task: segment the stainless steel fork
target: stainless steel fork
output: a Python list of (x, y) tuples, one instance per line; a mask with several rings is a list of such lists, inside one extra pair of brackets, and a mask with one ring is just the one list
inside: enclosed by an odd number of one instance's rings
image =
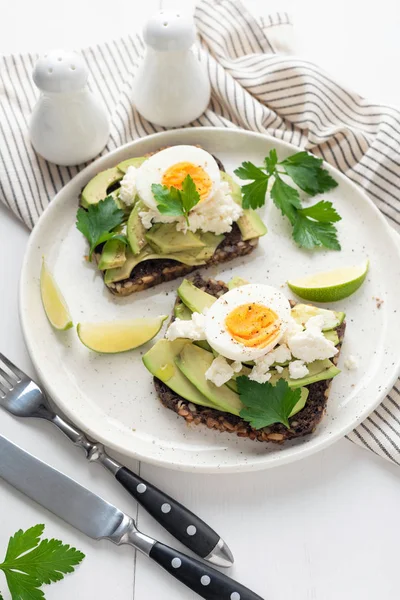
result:
[(88, 460), (102, 464), (117, 480), (157, 521), (177, 539), (205, 560), (221, 567), (231, 567), (234, 559), (228, 546), (212, 528), (181, 504), (109, 456), (101, 443), (90, 441), (83, 432), (65, 420), (53, 410), (45, 393), (34, 381), (0, 353), (0, 405), (10, 413), (18, 417), (31, 417), (43, 419), (51, 422), (57, 427), (77, 446), (83, 449)]

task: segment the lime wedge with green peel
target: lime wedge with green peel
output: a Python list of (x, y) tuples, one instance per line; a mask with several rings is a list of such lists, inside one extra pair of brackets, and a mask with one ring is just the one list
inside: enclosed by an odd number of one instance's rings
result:
[(146, 343), (156, 336), (168, 316), (160, 316), (153, 318), (144, 318), (96, 323), (79, 323), (77, 326), (77, 331), (80, 341), (91, 350), (100, 353), (118, 353), (128, 351), (138, 347)]
[(293, 280), (287, 281), (288, 285), (293, 292), (300, 297), (307, 300), (319, 302), (334, 302), (346, 298), (355, 292), (361, 286), (365, 279), (369, 268), (369, 261), (367, 260), (360, 265), (341, 268)]
[(40, 278), (40, 285), (42, 302), (47, 317), (52, 326), (56, 329), (62, 331), (70, 329), (73, 325), (69, 311), (62, 294), (46, 264), (45, 260), (43, 259)]

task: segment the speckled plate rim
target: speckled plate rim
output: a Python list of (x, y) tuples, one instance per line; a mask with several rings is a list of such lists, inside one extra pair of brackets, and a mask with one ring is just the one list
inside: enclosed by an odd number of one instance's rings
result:
[[(364, 407), (355, 418), (323, 438), (304, 437), (304, 443), (291, 447), (284, 453), (267, 453), (264, 460), (251, 460), (235, 465), (221, 465), (217, 467), (204, 464), (192, 465), (188, 463), (175, 464), (172, 460), (158, 460), (134, 450), (129, 450), (109, 438), (102, 428), (81, 419), (63, 398), (55, 382), (47, 379), (45, 367), (35, 350), (35, 340), (31, 334), (26, 290), (27, 272), (29, 268), (30, 249), (39, 242), (42, 222), (51, 218), (59, 203), (63, 202), (71, 188), (76, 185), (83, 187), (88, 180), (98, 172), (126, 158), (129, 151), (134, 152), (137, 145), (145, 139), (159, 148), (170, 143), (168, 137), (182, 136), (182, 144), (188, 132), (200, 132), (211, 137), (218, 132), (234, 136), (238, 134), (261, 139), (292, 152), (299, 150), (295, 146), (264, 134), (237, 129), (203, 127), (177, 129), (153, 134), (126, 144), (101, 157), (89, 165), (79, 173), (58, 192), (39, 220), (31, 235), (27, 245), (21, 273), (19, 293), (19, 307), (21, 326), (29, 354), (40, 379), (49, 394), (69, 419), (82, 429), (92, 438), (105, 444), (108, 448), (128, 457), (164, 467), (185, 471), (209, 473), (229, 473), (261, 470), (290, 463), (307, 457), (326, 448), (346, 435), (361, 423), (381, 402), (392, 388), (400, 373), (400, 354), (375, 399)], [(362, 197), (374, 212), (394, 251), (400, 262), (400, 246), (397, 236), (378, 209), (362, 189), (333, 167), (325, 162), (325, 166), (340, 184), (351, 188), (352, 192)]]

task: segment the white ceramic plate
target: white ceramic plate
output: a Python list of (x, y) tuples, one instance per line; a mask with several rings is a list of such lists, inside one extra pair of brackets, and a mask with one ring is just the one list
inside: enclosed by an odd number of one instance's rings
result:
[[(122, 454), (171, 468), (207, 472), (228, 472), (253, 470), (280, 465), (302, 458), (320, 450), (343, 436), (363, 420), (379, 403), (394, 383), (400, 368), (400, 312), (397, 305), (400, 292), (400, 251), (387, 223), (364, 193), (340, 173), (327, 166), (340, 185), (324, 197), (334, 202), (343, 219), (338, 225), (342, 251), (301, 251), (292, 242), (287, 222), (270, 202), (262, 216), (270, 229), (254, 253), (220, 268), (205, 270), (205, 274), (227, 280), (234, 275), (240, 275), (251, 281), (280, 286), (289, 278), (346, 265), (358, 264), (368, 256), (371, 264), (367, 281), (355, 295), (331, 307), (347, 311), (347, 334), (339, 366), (343, 366), (347, 355), (356, 355), (360, 367), (355, 371), (344, 370), (333, 382), (327, 414), (313, 435), (280, 446), (255, 442), (211, 431), (204, 427), (188, 427), (184, 420), (162, 407), (153, 390), (152, 378), (142, 364), (141, 356), (150, 346), (119, 355), (96, 355), (79, 342), (75, 329), (60, 333), (51, 329), (43, 310), (39, 290), (40, 260), (44, 254), (68, 302), (74, 322), (170, 314), (179, 280), (124, 298), (114, 298), (104, 286), (100, 274), (82, 258), (87, 252), (86, 242), (74, 225), (80, 189), (98, 172), (132, 156), (137, 156), (170, 144), (199, 144), (220, 158), (229, 173), (245, 159), (260, 165), (271, 147), (277, 148), (280, 158), (295, 151), (294, 147), (263, 135), (236, 130), (198, 128), (171, 131), (150, 136), (127, 145), (94, 162), (77, 176), (58, 193), (32, 233), (26, 254), (21, 278), (20, 309), (23, 330), (30, 354), (41, 380), (56, 402), (69, 418), (94, 438)], [(375, 298), (385, 300), (379, 310)]]

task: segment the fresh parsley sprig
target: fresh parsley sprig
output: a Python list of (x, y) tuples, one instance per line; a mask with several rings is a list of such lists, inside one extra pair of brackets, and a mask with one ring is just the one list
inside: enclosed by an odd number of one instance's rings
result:
[(117, 239), (127, 244), (127, 237), (119, 234), (115, 229), (122, 224), (125, 218), (124, 211), (118, 208), (112, 196), (108, 196), (96, 204), (90, 205), (87, 209), (79, 208), (77, 212), (76, 228), (88, 239), (90, 249), (89, 254), (89, 260), (91, 260), (94, 249), (100, 244), (111, 239)]
[(5, 558), (0, 565), (0, 570), (4, 572), (12, 600), (45, 600), (44, 594), (39, 588), (44, 584), (49, 584), (59, 581), (64, 578), (64, 574), (72, 573), (74, 569), (85, 557), (83, 553), (55, 539), (47, 539), (39, 540), (44, 530), (44, 525), (38, 524), (25, 531), (19, 530), (10, 538)]
[(240, 412), (240, 416), (251, 425), (254, 429), (260, 429), (276, 423), (281, 423), (288, 428), (290, 427), (288, 419), (294, 407), (300, 399), (301, 393), (300, 388), (292, 390), (284, 379), (279, 379), (275, 386), (268, 382), (261, 384), (251, 380), (246, 376), (240, 376), (236, 380), (241, 401), (245, 407)]
[(160, 213), (169, 216), (183, 216), (185, 219), (188, 226), (189, 224), (189, 212), (200, 200), (200, 196), (197, 190), (194, 182), (190, 175), (187, 175), (183, 181), (181, 190), (174, 187), (167, 188), (169, 187), (159, 184), (152, 184), (151, 188), (154, 196), (157, 202), (157, 207)]
[(340, 244), (337, 237), (337, 230), (333, 224), (341, 219), (331, 202), (321, 201), (314, 205), (303, 208), (298, 190), (287, 183), (281, 176), (289, 176), (298, 187), (312, 197), (335, 188), (338, 184), (322, 166), (323, 160), (302, 151), (290, 156), (282, 161), (278, 162), (278, 156), (274, 148), (264, 160), (264, 166), (258, 167), (250, 162), (243, 162), (241, 166), (234, 171), (238, 178), (252, 181), (242, 186), (243, 200), (243, 208), (261, 208), (264, 204), (269, 182), (273, 180), (273, 184), (270, 191), (271, 198), (277, 207), (289, 220), (293, 228), (293, 237), (299, 246), (309, 249), (320, 246), (326, 247), (330, 249), (340, 250)]

